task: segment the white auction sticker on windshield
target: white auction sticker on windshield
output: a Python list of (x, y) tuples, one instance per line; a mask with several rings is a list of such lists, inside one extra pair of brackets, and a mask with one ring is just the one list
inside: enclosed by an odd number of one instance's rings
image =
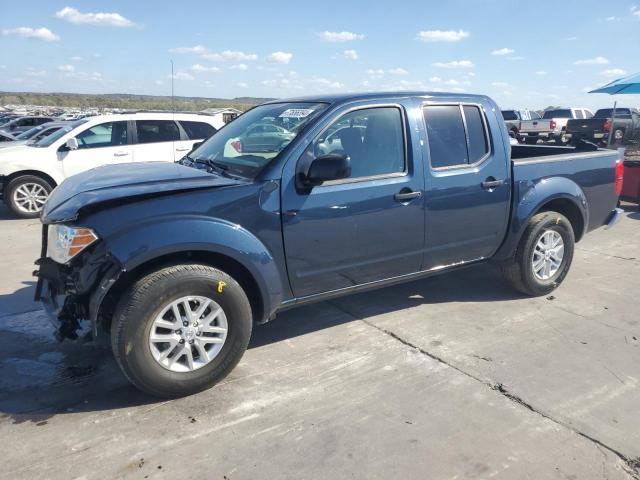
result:
[(305, 118), (315, 111), (312, 109), (287, 109), (278, 116), (281, 118)]

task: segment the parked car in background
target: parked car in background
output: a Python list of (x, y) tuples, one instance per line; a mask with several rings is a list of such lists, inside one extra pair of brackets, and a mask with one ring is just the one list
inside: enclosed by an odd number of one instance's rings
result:
[[(508, 282), (519, 291), (532, 296), (546, 295), (562, 283), (569, 271), (576, 242), (593, 229), (613, 224), (622, 216), (616, 205), (622, 184), (622, 163), (617, 151), (593, 148), (586, 152), (568, 147), (509, 145), (510, 136), (496, 104), (486, 96), (436, 93), (405, 93), (319, 96), (269, 102), (252, 109), (235, 119), (177, 164), (132, 163), (98, 168), (69, 178), (53, 192), (42, 213), (43, 236), (36, 294), (58, 328), (58, 338), (77, 338), (80, 322), (87, 321), (94, 336), (109, 331), (113, 352), (126, 377), (139, 388), (157, 397), (179, 397), (207, 389), (233, 370), (246, 349), (254, 325), (264, 323), (286, 308), (416, 279), (489, 260), (501, 267)], [(287, 119), (288, 140), (256, 153), (226, 156), (228, 145), (265, 123), (267, 118)], [(338, 131), (341, 142), (326, 142), (326, 138)]]
[(24, 116), (22, 117), (18, 117), (6, 123), (0, 127), (0, 129), (8, 132), (14, 135), (14, 136), (18, 134), (28, 130), (36, 126), (53, 121), (53, 118), (49, 117), (41, 116)]
[(21, 133), (22, 134), (17, 135), (13, 141), (0, 144), (0, 148), (14, 147), (27, 144), (34, 143), (52, 134), (68, 124), (67, 122), (49, 122)]
[(0, 131), (0, 146), (4, 145), (3, 144), (15, 141), (15, 137), (8, 133)]
[(98, 116), (67, 123), (56, 132), (32, 144), (27, 144), (12, 148), (0, 149), (0, 182), (5, 203), (15, 215), (23, 217), (36, 217), (53, 189), (68, 177), (100, 165), (130, 162), (160, 161), (171, 162), (178, 160), (190, 151), (195, 143), (211, 136), (216, 130), (211, 124), (211, 116), (195, 114), (140, 113)]
[(607, 143), (611, 133), (612, 144), (624, 145), (633, 142), (640, 142), (640, 111), (635, 108), (616, 108), (615, 113), (615, 117), (612, 121), (613, 111), (612, 107), (604, 109), (600, 109), (595, 113), (594, 118), (578, 120), (569, 120), (567, 124), (567, 135), (572, 144), (576, 144), (581, 140), (585, 140), (595, 142)]
[(542, 117), (537, 112), (529, 110), (502, 110), (501, 112), (502, 116), (506, 123), (509, 134), (512, 138), (519, 139), (520, 135), (521, 122), (528, 120), (538, 120)]
[(19, 118), (19, 116), (14, 114), (8, 114), (0, 118), (0, 132), (2, 131), (2, 127), (7, 124), (13, 120), (17, 118)]
[(571, 119), (583, 119), (593, 117), (593, 113), (588, 109), (584, 108), (565, 108), (561, 109), (548, 110), (544, 112), (541, 120), (521, 121), (520, 134), (525, 143), (530, 144), (534, 144), (541, 140), (552, 140), (559, 144), (566, 145), (569, 140), (566, 134), (566, 128), (567, 122)]

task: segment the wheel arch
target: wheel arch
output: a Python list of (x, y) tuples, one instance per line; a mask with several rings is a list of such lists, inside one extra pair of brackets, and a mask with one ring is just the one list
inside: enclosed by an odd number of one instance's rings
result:
[(588, 204), (586, 196), (580, 187), (573, 181), (565, 177), (555, 177), (545, 179), (530, 185), (525, 193), (514, 207), (507, 237), (493, 259), (500, 261), (512, 258), (531, 218), (538, 213), (546, 211), (555, 211), (565, 216), (569, 221), (573, 230), (576, 243), (582, 239), (589, 224)]
[(41, 178), (51, 184), (54, 189), (58, 184), (54, 178), (44, 172), (36, 170), (22, 170), (9, 174), (4, 177), (3, 182), (5, 186), (9, 184), (13, 180), (22, 176), (35, 176)]

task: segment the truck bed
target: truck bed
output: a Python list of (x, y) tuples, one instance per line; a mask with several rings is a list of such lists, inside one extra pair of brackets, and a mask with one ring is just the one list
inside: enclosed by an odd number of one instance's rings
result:
[(585, 232), (602, 226), (606, 221), (617, 201), (614, 185), (616, 160), (620, 159), (620, 153), (615, 150), (589, 148), (588, 143), (584, 148), (544, 146), (513, 146), (511, 155), (513, 168), (514, 201), (519, 202), (528, 197), (537, 197), (535, 190), (544, 189), (548, 184), (560, 182), (565, 183), (564, 190), (586, 200), (585, 211), (590, 212)]

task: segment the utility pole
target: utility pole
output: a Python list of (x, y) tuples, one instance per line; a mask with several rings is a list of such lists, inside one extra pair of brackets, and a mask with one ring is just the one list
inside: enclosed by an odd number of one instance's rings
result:
[(174, 63), (172, 59), (170, 60), (171, 64), (171, 108), (172, 112), (175, 112), (174, 99)]

